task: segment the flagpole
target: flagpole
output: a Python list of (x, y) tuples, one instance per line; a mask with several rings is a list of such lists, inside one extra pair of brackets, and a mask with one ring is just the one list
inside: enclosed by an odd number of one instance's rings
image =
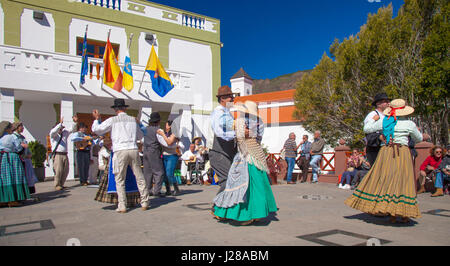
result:
[[(85, 33), (86, 41), (87, 43), (87, 36), (88, 28), (88, 24), (86, 24), (86, 28)], [(83, 61), (84, 53), (83, 55), (84, 51), (84, 47), (82, 47), (83, 49), (82, 56), (82, 60), (81, 71), (83, 67)], [(79, 86), (81, 89), (81, 82), (80, 80)], [(87, 53), (87, 49), (86, 47), (86, 51)]]
[[(105, 63), (105, 58), (103, 58), (103, 63), (104, 63), (103, 67), (103, 71), (101, 81), (102, 79), (101, 83), (102, 81), (101, 85), (101, 89), (103, 90), (103, 86), (104, 82), (103, 83), (104, 77), (105, 65), (104, 61)], [(109, 29), (108, 34), (107, 40), (109, 40), (111, 31), (111, 29)], [(106, 52), (106, 48), (105, 46), (105, 50)]]
[[(144, 67), (144, 71), (142, 77), (142, 78), (138, 92), (139, 94), (140, 92), (140, 90), (142, 86), (143, 81), (145, 76), (145, 72), (146, 72)], [(155, 41), (156, 43), (156, 39), (155, 39), (152, 44), (152, 45), (152, 49), (154, 45), (153, 44)], [(151, 51), (150, 54), (151, 56)]]

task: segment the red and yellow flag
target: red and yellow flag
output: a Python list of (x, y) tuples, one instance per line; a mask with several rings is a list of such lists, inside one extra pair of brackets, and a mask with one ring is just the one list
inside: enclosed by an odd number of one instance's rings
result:
[(115, 90), (119, 92), (122, 90), (122, 83), (123, 75), (117, 61), (117, 58), (115, 54), (111, 44), (108, 37), (103, 58), (104, 66), (104, 75), (103, 80), (104, 84)]

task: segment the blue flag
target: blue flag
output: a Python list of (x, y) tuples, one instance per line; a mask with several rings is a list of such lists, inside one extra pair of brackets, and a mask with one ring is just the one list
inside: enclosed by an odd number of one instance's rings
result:
[(84, 40), (83, 43), (82, 58), (81, 69), (80, 80), (80, 84), (84, 84), (85, 82), (85, 75), (89, 74), (88, 73), (88, 65), (87, 46), (87, 32), (85, 32)]

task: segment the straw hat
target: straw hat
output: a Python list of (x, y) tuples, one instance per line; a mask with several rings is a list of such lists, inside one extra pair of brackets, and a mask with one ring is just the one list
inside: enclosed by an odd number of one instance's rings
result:
[(414, 108), (406, 105), (406, 101), (402, 99), (395, 99), (390, 102), (390, 106), (383, 111), (384, 115), (389, 116), (395, 116), (393, 117), (400, 116), (406, 116), (413, 113), (414, 112)]
[(234, 104), (234, 107), (237, 111), (250, 114), (255, 116), (259, 116), (258, 113), (258, 108), (257, 103), (248, 100), (243, 104), (242, 102), (238, 102)]

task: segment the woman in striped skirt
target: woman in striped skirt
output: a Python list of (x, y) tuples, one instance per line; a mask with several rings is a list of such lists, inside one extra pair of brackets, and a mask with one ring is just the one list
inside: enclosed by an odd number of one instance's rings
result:
[(0, 141), (0, 204), (4, 206), (17, 207), (22, 205), (19, 201), (24, 201), (30, 197), (23, 163), (20, 158), (18, 153), (28, 146), (20, 141), (12, 132), (12, 124), (6, 121), (2, 121), (0, 127), (0, 132), (1, 136)]
[(406, 116), (413, 113), (414, 109), (406, 104), (405, 100), (399, 99), (391, 101), (390, 106), (384, 112), (385, 118), (381, 120), (377, 114), (369, 123), (364, 126), (364, 131), (366, 134), (377, 131), (383, 131), (384, 146), (382, 146), (374, 164), (350, 197), (345, 202), (346, 205), (366, 213), (377, 215), (389, 215), (392, 223), (397, 221), (396, 217), (400, 217), (402, 223), (410, 222), (410, 218), (420, 218), (421, 216), (416, 197), (415, 180), (413, 171), (411, 154), (408, 145), (408, 137), (411, 137), (416, 143), (429, 138), (426, 134), (422, 135), (419, 131), (415, 123), (404, 118)]

